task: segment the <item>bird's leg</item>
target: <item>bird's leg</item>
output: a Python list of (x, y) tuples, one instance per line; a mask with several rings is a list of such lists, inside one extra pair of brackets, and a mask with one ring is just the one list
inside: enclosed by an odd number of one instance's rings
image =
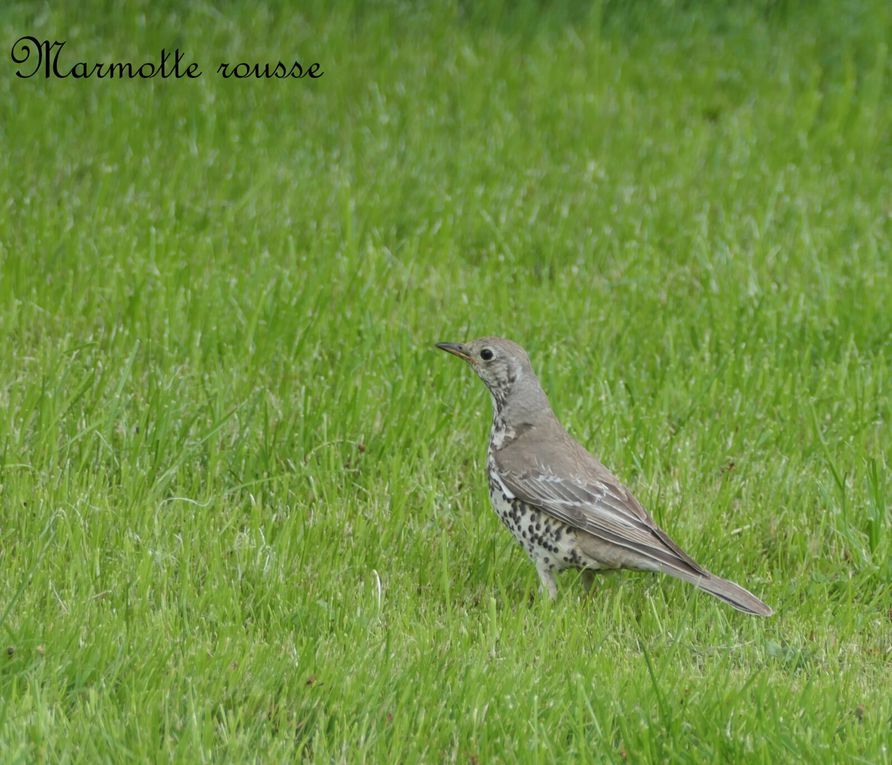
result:
[(553, 572), (541, 562), (537, 562), (536, 566), (540, 579), (541, 585), (541, 589), (547, 593), (550, 599), (554, 600), (557, 596), (557, 588), (555, 578)]
[(596, 579), (596, 574), (594, 570), (586, 568), (581, 571), (581, 580), (586, 593), (591, 594), (594, 588)]

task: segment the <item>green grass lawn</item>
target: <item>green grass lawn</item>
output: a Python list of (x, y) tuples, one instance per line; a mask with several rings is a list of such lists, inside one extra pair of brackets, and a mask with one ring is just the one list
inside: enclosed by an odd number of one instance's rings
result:
[[(892, 402), (892, 7), (887, 2), (631, 3), (449, 3), (265, 10), (246, 3), (91, 2), (81, 6), (12, 0), (0, 9), (0, 754), (3, 763), (64, 762), (748, 762), (892, 763)], [(538, 597), (536, 572), (490, 510), (483, 471), (491, 402), (468, 369), (432, 345), (500, 333), (524, 344), (561, 420), (629, 485), (669, 534), (705, 566), (750, 588), (777, 610), (770, 620), (750, 618), (670, 578), (630, 573), (603, 577), (589, 594), (573, 572), (561, 576), (557, 602)], [(67, 41), (60, 60), (158, 62), (161, 49), (178, 47), (205, 72), (196, 80), (17, 79), (8, 48), (23, 34)], [(219, 62), (320, 61), (321, 79), (226, 81), (214, 73)]]

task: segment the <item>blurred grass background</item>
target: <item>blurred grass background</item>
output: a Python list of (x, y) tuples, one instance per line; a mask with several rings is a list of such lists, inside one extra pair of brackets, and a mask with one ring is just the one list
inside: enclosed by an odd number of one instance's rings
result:
[[(23, 34), (67, 41), (60, 62), (154, 61), (175, 46), (205, 71), (200, 80), (20, 80), (7, 56), (0, 83), (0, 617), (0, 744), (5, 762), (283, 761), (890, 762), (892, 738), (892, 522), (889, 503), (892, 158), (889, 3), (859, 2), (304, 4), (130, 2), (4, 3), (0, 38), (8, 48)], [(482, 470), (490, 403), (478, 381), (431, 346), (495, 332), (525, 344), (561, 420), (628, 483), (675, 539), (712, 570), (746, 584), (778, 610), (772, 621), (750, 620), (679, 583), (631, 574), (605, 578), (591, 597), (567, 573), (555, 605), (535, 598), (536, 574), (489, 510)], [(226, 81), (214, 73), (220, 61), (276, 62), (321, 62), (321, 80)]]

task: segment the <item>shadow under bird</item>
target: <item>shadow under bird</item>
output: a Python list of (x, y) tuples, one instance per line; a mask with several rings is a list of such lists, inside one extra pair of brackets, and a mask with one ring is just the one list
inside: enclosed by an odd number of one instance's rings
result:
[(532, 369), (527, 353), (517, 343), (498, 337), (487, 337), (465, 343), (437, 343), (437, 347), (467, 361), (489, 389), (493, 403), (493, 420), (487, 459), (490, 498), (497, 514), (528, 553), (550, 598), (556, 597), (555, 573), (568, 568), (591, 570), (628, 569), (664, 573), (690, 583), (745, 613), (769, 617), (773, 610), (747, 590), (704, 569), (672, 541), (622, 483), (567, 432), (558, 421)]

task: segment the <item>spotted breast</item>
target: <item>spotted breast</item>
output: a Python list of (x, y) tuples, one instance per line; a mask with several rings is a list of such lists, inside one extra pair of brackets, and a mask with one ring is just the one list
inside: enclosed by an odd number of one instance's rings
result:
[[(549, 574), (569, 568), (590, 568), (590, 562), (583, 560), (576, 543), (576, 531), (561, 521), (513, 496), (500, 479), (490, 450), (487, 461), (490, 498), (495, 512), (529, 556), (539, 572)], [(544, 582), (553, 581), (551, 576), (542, 578)]]

